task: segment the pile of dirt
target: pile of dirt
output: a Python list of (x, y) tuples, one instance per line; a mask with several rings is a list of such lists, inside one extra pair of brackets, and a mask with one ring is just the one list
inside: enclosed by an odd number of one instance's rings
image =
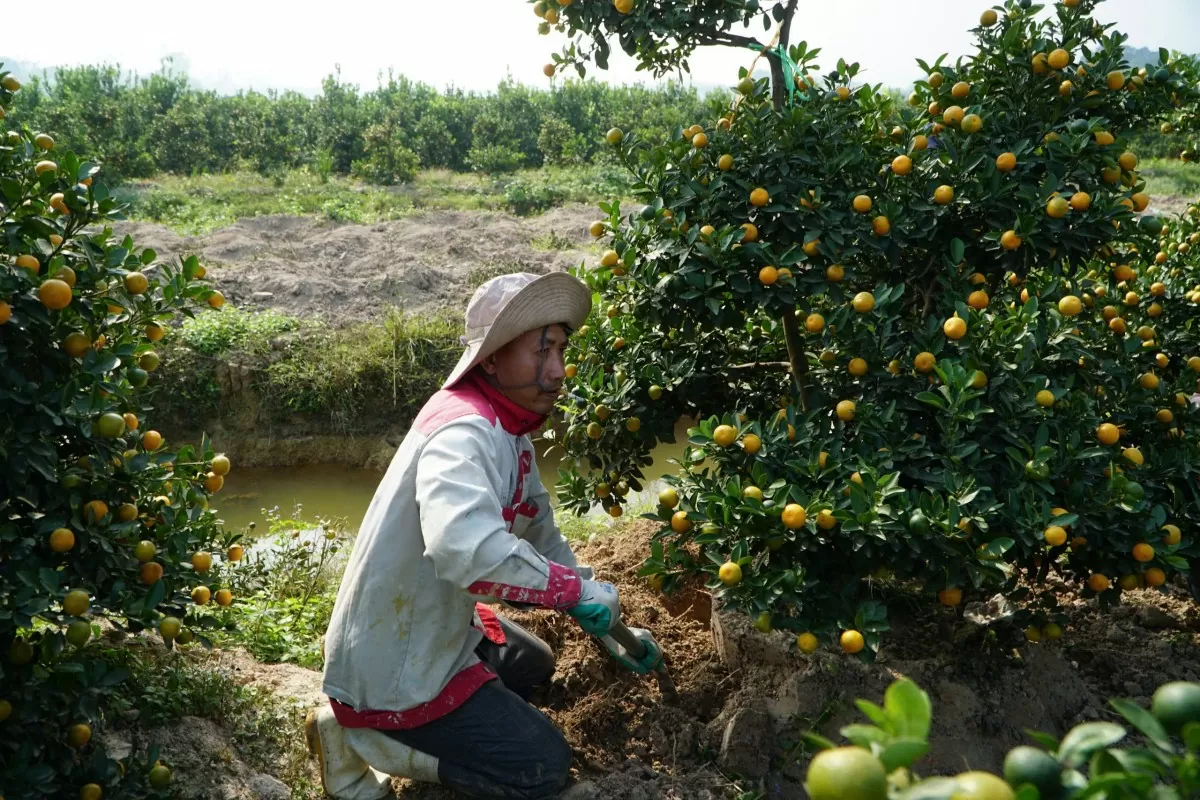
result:
[[(1106, 698), (1123, 695), (1147, 705), (1154, 688), (1168, 680), (1200, 680), (1200, 662), (1196, 658), (1200, 613), (1181, 588), (1125, 593), (1126, 605), (1105, 613), (1062, 586), (1060, 599), (1070, 620), (1059, 644), (1027, 644), (1017, 629), (976, 630), (943, 607), (893, 610), (893, 624), (875, 664), (864, 664), (826, 646), (809, 658), (798, 653), (789, 633), (760, 634), (743, 615), (713, 613), (707, 594), (695, 588), (670, 598), (654, 591), (636, 573), (647, 550), (653, 525), (639, 522), (620, 536), (598, 538), (577, 550), (581, 562), (595, 566), (599, 576), (618, 583), (628, 624), (651, 629), (664, 648), (679, 695), (674, 703), (663, 697), (654, 680), (626, 674), (567, 618), (538, 611), (511, 615), (551, 644), (559, 658), (553, 685), (534, 700), (563, 731), (574, 749), (577, 786), (565, 796), (573, 800), (593, 798), (732, 798), (752, 789), (772, 798), (803, 798), (802, 781), (807, 762), (801, 734), (812, 730), (838, 742), (842, 726), (866, 721), (853, 704), (856, 697), (880, 702), (889, 683), (903, 676), (915, 680), (929, 693), (935, 710), (930, 754), (917, 765), (921, 775), (951, 774), (968, 769), (998, 770), (1008, 748), (1027, 742), (1027, 728), (1060, 735), (1080, 721), (1114, 718)], [(401, 798), (451, 798), (441, 789), (403, 785)]]
[[(1146, 705), (1155, 687), (1168, 680), (1199, 680), (1200, 613), (1182, 589), (1126, 593), (1127, 604), (1107, 613), (1058, 586), (1069, 621), (1061, 643), (1033, 645), (1021, 642), (1019, 630), (976, 630), (943, 607), (897, 608), (877, 661), (867, 666), (826, 646), (812, 656), (799, 655), (789, 633), (757, 633), (743, 615), (713, 612), (711, 600), (700, 587), (664, 597), (636, 575), (654, 525), (635, 523), (618, 536), (599, 536), (576, 550), (580, 560), (619, 586), (627, 624), (652, 630), (664, 649), (679, 696), (665, 698), (655, 680), (626, 673), (566, 616), (544, 612), (508, 612), (509, 616), (548, 642), (559, 656), (556, 675), (533, 699), (565, 734), (575, 753), (575, 785), (563, 796), (569, 800), (653, 800), (657, 798), (731, 798), (756, 790), (771, 798), (803, 798), (802, 781), (807, 759), (801, 734), (812, 730), (838, 742), (843, 725), (865, 721), (852, 702), (859, 697), (880, 702), (889, 683), (902, 676), (914, 679), (929, 693), (935, 710), (930, 753), (917, 767), (921, 775), (947, 774), (969, 769), (998, 770), (1006, 750), (1025, 741), (1027, 728), (1059, 735), (1083, 720), (1113, 718), (1106, 698), (1125, 695)], [(241, 683), (263, 687), (293, 699), (297, 715), (321, 700), (319, 673), (288, 665), (261, 665), (240, 651), (218, 654), (216, 666), (231, 671)], [(221, 742), (220, 735), (201, 726), (179, 725), (176, 731), (198, 730), (202, 743), (169, 737), (167, 752), (185, 776), (206, 741)], [(396, 781), (397, 797), (450, 800), (448, 789)], [(264, 778), (235, 768), (233, 782)], [(224, 796), (241, 797), (238, 787), (223, 787)], [(196, 752), (181, 758), (175, 751), (189, 748)], [(223, 757), (219, 750), (206, 756), (209, 762)]]
[[(296, 316), (324, 318), (337, 326), (376, 318), (391, 306), (400, 305), (410, 312), (432, 312), (446, 307), (461, 311), (472, 290), (468, 276), (508, 271), (548, 272), (577, 265), (585, 258), (591, 241), (586, 229), (598, 212), (591, 206), (576, 204), (553, 209), (542, 216), (523, 218), (497, 212), (428, 211), (399, 220), (369, 225), (343, 224), (312, 217), (277, 215), (242, 219), (226, 228), (197, 237), (184, 237), (158, 224), (128, 221), (113, 226), (118, 235), (130, 234), (139, 247), (152, 247), (161, 259), (196, 253), (208, 269), (208, 278), (238, 307), (270, 308)], [(533, 240), (542, 240), (566, 249), (538, 249)]]

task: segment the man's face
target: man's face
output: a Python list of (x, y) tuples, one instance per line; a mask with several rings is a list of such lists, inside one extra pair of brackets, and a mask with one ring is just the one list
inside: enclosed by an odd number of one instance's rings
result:
[(524, 409), (543, 415), (553, 410), (565, 377), (564, 366), (564, 354), (568, 339), (566, 332), (559, 324), (547, 328), (530, 331), (517, 338), (483, 361), (481, 366), (505, 396)]

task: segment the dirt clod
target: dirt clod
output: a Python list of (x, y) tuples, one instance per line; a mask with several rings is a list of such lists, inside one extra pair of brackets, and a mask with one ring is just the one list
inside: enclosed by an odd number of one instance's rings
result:
[(759, 709), (743, 708), (736, 712), (725, 727), (718, 762), (722, 769), (751, 778), (760, 778), (768, 771), (772, 737), (772, 728), (770, 719), (766, 712)]

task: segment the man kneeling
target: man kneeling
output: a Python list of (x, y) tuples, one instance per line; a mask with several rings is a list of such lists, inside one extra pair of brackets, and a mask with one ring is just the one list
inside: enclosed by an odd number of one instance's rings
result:
[(478, 288), (467, 309), (465, 352), (441, 390), (426, 403), (393, 460), (368, 509), (341, 584), (326, 637), (324, 687), (331, 704), (309, 714), (306, 726), (309, 748), (319, 757), (325, 792), (343, 800), (372, 800), (390, 795), (389, 775), (441, 783), (476, 798), (552, 798), (567, 782), (572, 750), (550, 721), (526, 701), (535, 686), (553, 676), (555, 659), (547, 644), (476, 600), (481, 599), (552, 609), (569, 614), (627, 667), (643, 675), (660, 664), (661, 650), (647, 631), (633, 630), (646, 647), (646, 657), (636, 661), (607, 634), (619, 618), (618, 592), (611, 584), (593, 581), (590, 568), (580, 566), (554, 521), (548, 495), (540, 480), (529, 434), (540, 428), (555, 405), (565, 376), (563, 358), (569, 334), (584, 323), (591, 309), (591, 291), (571, 275), (555, 273), (539, 277), (527, 274), (502, 275)]

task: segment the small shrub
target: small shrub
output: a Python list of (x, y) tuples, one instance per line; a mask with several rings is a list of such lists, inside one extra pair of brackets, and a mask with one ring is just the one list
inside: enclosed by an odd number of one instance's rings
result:
[(552, 251), (559, 251), (572, 249), (576, 245), (570, 238), (558, 233), (557, 231), (550, 231), (549, 233), (536, 237), (531, 241), (531, 245), (534, 249)]
[(418, 172), (420, 160), (417, 154), (400, 143), (392, 126), (374, 125), (367, 129), (364, 135), (367, 145), (366, 151), (367, 157), (352, 163), (352, 174), (374, 184), (387, 185), (410, 182)]
[(484, 147), (471, 148), (468, 161), (473, 170), (490, 174), (513, 172), (524, 165), (525, 157), (523, 153), (505, 146), (492, 144)]
[(290, 518), (281, 517), (278, 508), (267, 511), (269, 546), (249, 552), (232, 585), (239, 598), (237, 627), (223, 634), (222, 639), (245, 647), (259, 660), (269, 662), (287, 661), (314, 668), (321, 665), (320, 640), (330, 619), (346, 552), (352, 543), (344, 520), (307, 522), (302, 518), (302, 507), (297, 506)]
[(327, 148), (321, 148), (314, 154), (312, 167), (313, 171), (318, 177), (322, 185), (327, 184), (332, 173), (333, 169), (333, 155)]
[(563, 204), (567, 198), (567, 193), (558, 186), (543, 184), (533, 184), (520, 180), (515, 180), (506, 187), (504, 195), (505, 207), (514, 214), (521, 216), (542, 212), (552, 207)]
[(507, 261), (496, 264), (490, 264), (472, 268), (468, 273), (467, 278), (468, 286), (473, 290), (490, 280), (499, 276), (512, 273), (533, 271), (535, 268), (525, 262), (517, 261)]

